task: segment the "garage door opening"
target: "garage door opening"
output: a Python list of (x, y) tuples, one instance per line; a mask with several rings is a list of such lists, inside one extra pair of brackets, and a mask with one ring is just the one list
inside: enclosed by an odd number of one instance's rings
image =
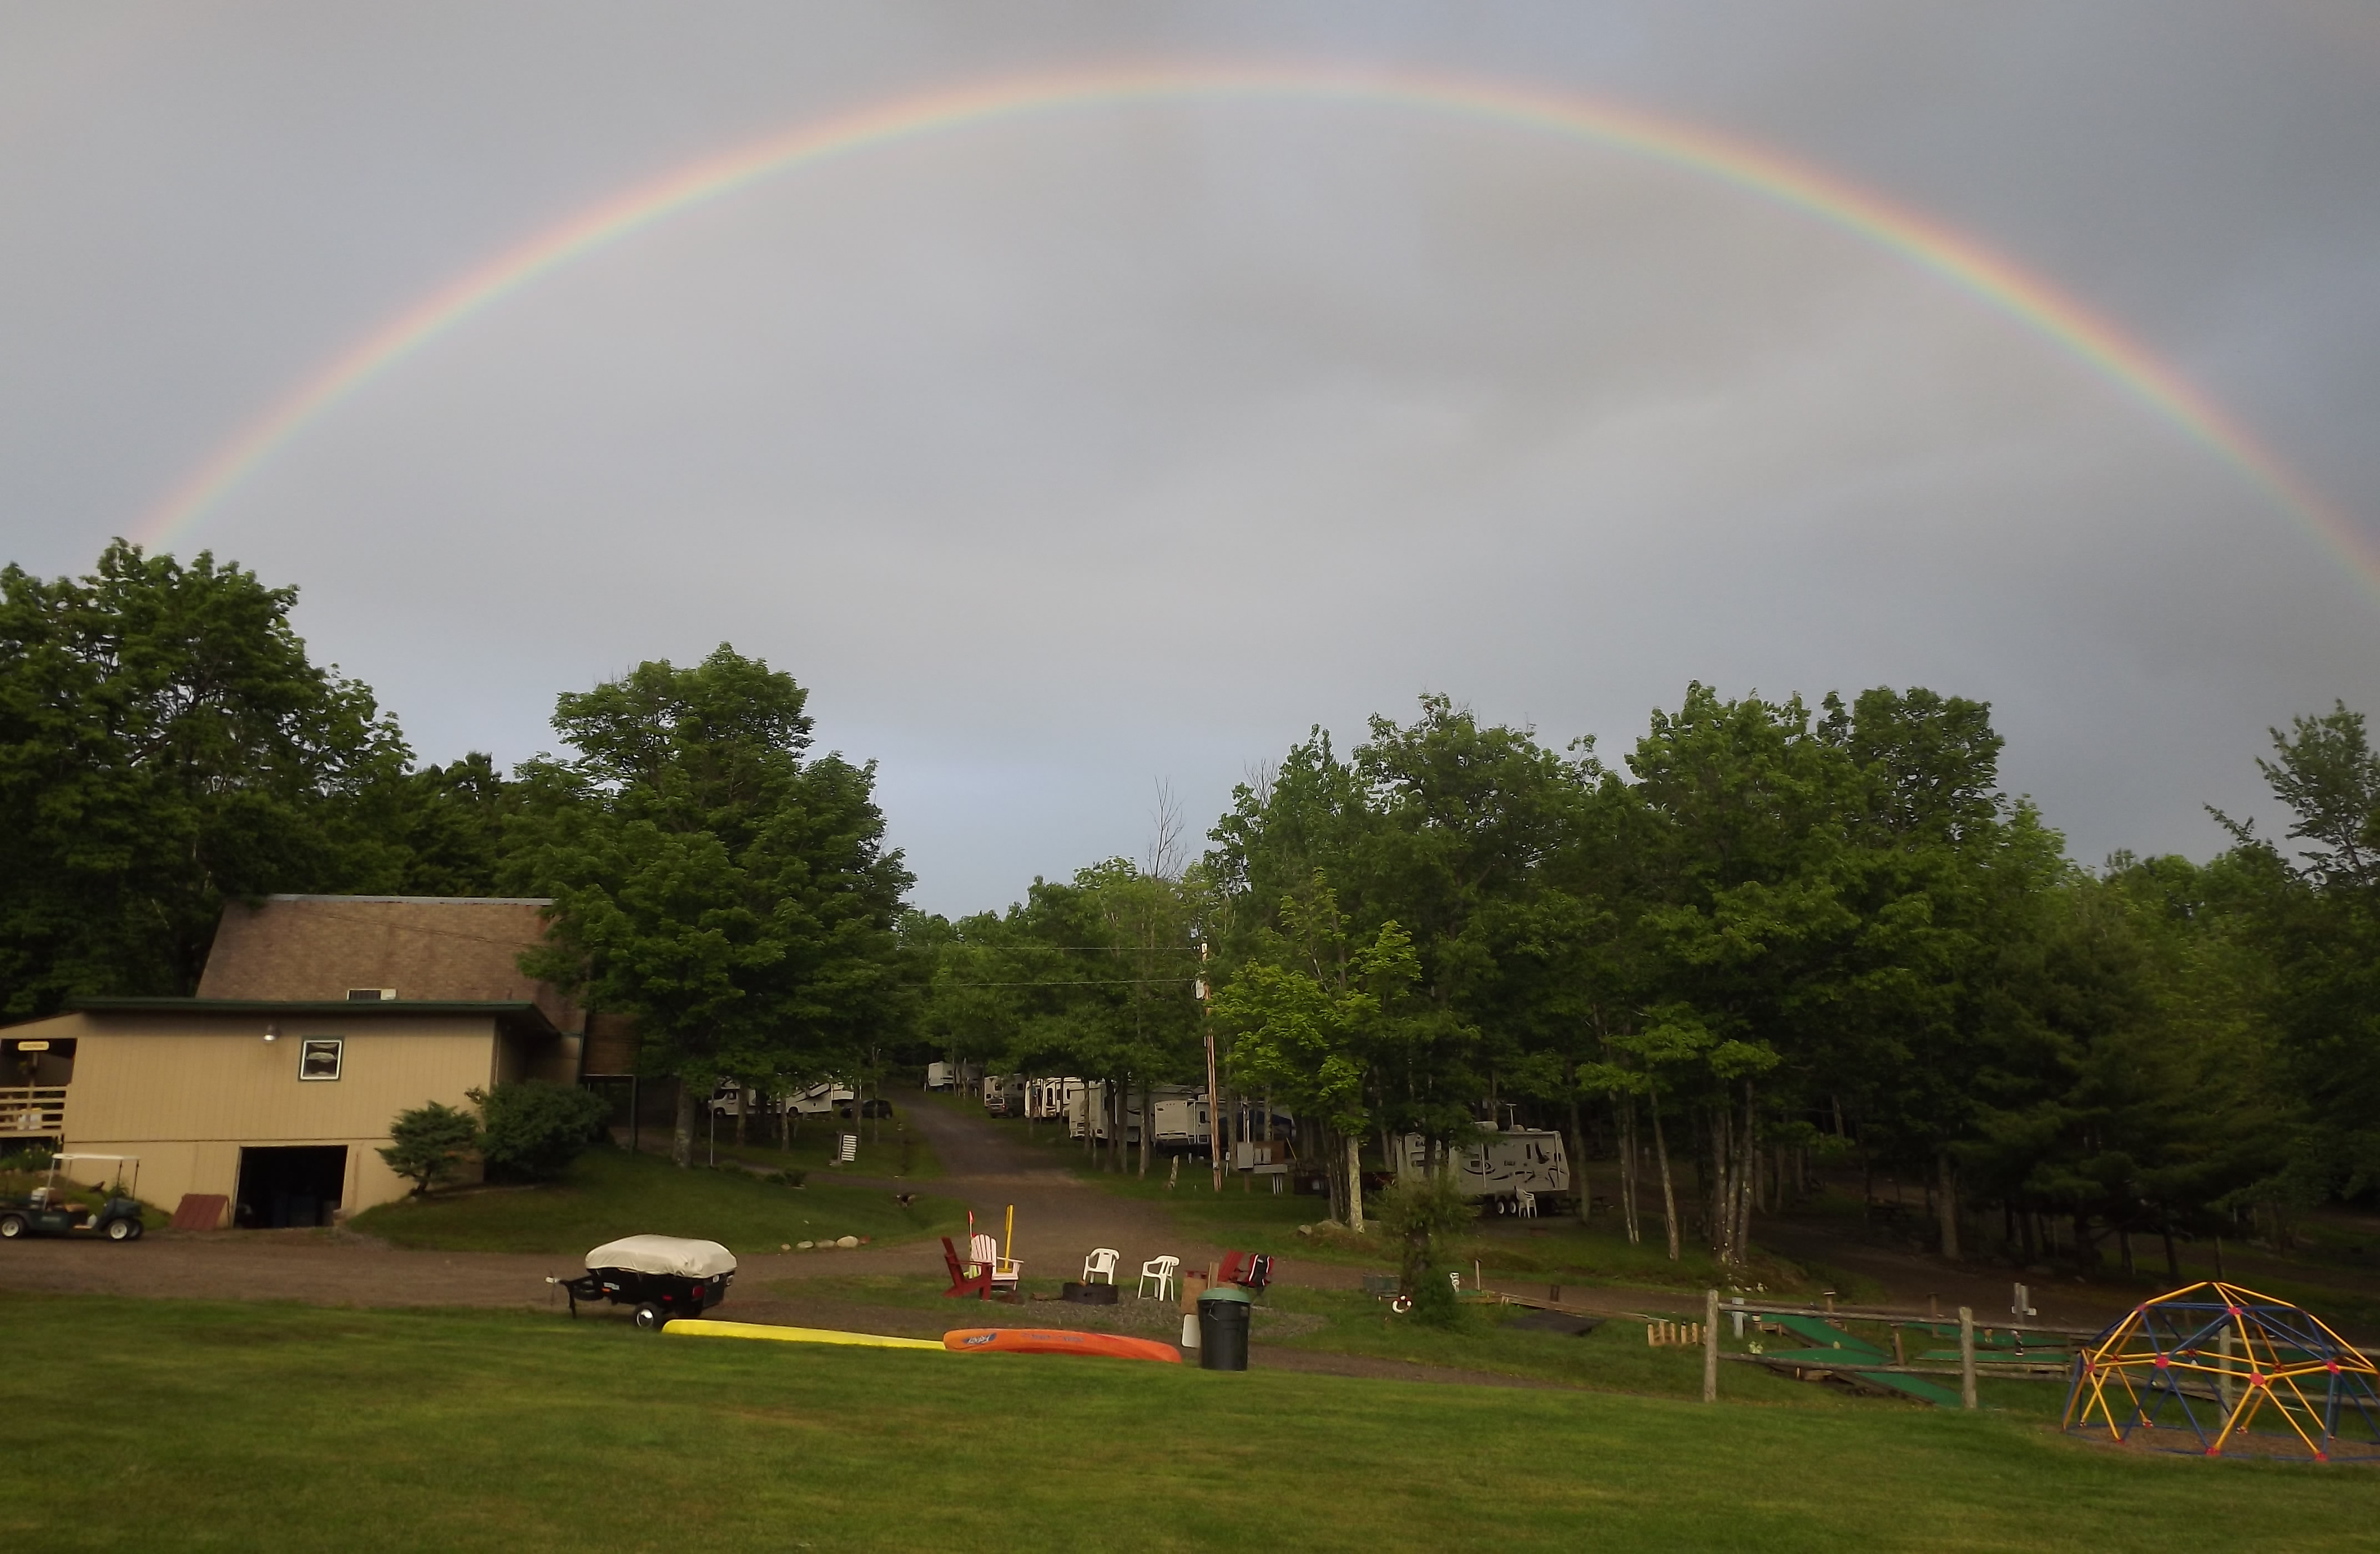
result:
[(347, 1149), (343, 1147), (244, 1147), (241, 1151), (235, 1223), (241, 1228), (273, 1228), (310, 1227), (329, 1224), (343, 1197)]

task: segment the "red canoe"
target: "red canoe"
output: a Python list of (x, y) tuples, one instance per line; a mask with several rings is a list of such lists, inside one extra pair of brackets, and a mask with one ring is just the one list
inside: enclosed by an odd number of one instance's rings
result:
[(1178, 1364), (1183, 1360), (1176, 1347), (1159, 1342), (1108, 1333), (1064, 1329), (962, 1329), (945, 1332), (942, 1345), (952, 1352), (990, 1352), (1039, 1354), (1082, 1354)]

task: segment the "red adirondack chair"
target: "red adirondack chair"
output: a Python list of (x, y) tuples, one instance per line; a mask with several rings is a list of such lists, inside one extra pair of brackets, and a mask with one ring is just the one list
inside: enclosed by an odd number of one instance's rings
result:
[(949, 1237), (945, 1236), (941, 1240), (952, 1285), (942, 1293), (946, 1298), (961, 1298), (971, 1294), (979, 1299), (989, 1299), (991, 1288), (992, 1269), (989, 1264), (962, 1260)]

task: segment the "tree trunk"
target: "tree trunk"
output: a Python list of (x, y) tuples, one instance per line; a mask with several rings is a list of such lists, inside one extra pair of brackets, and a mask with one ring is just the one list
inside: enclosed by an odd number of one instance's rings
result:
[(1587, 1173), (1587, 1157), (1582, 1108), (1574, 1090), (1569, 1103), (1571, 1127), (1568, 1147), (1572, 1154), (1572, 1184), (1577, 1199), (1577, 1219), (1582, 1225), (1588, 1223), (1591, 1206), (1591, 1185)]
[(1959, 1207), (1955, 1170), (1947, 1152), (1937, 1156), (1937, 1171), (1939, 1185), (1938, 1214), (1940, 1232), (1940, 1255), (1947, 1259), (1956, 1260), (1961, 1257), (1959, 1229)]
[(2168, 1219), (2161, 1225), (2161, 1230), (2168, 1278), (2177, 1286), (2182, 1281), (2171, 1224)]
[(1741, 1268), (1748, 1265), (1751, 1220), (1755, 1210), (1758, 1184), (1757, 1178), (1760, 1158), (1755, 1143), (1757, 1132), (1756, 1091), (1748, 1078), (1745, 1082), (1745, 1109), (1743, 1142), (1745, 1178), (1742, 1189), (1742, 1200), (1733, 1237), (1735, 1266)]
[(1712, 1255), (1723, 1265), (1730, 1261), (1728, 1237), (1733, 1222), (1732, 1179), (1730, 1149), (1731, 1120), (1724, 1099), (1717, 1107), (1708, 1109), (1711, 1114), (1702, 1128), (1709, 1151), (1706, 1177), (1699, 1159), (1698, 1165), (1706, 1238)]
[(736, 1091), (737, 1105), (735, 1135), (735, 1143), (740, 1148), (747, 1144), (747, 1116), (749, 1109), (746, 1100), (747, 1092), (739, 1080)]
[(1623, 1100), (1615, 1096), (1615, 1110), (1621, 1111), (1618, 1127), (1620, 1134), (1620, 1154), (1622, 1172), (1623, 1219), (1627, 1237), (1631, 1244), (1641, 1244), (1641, 1222), (1638, 1185), (1641, 1170), (1641, 1158), (1638, 1148), (1633, 1096)]
[(672, 1144), (673, 1164), (682, 1169), (690, 1169), (694, 1144), (696, 1100), (692, 1086), (682, 1076), (677, 1081)]
[(1141, 1111), (1142, 1118), (1138, 1148), (1138, 1175), (1145, 1180), (1148, 1173), (1153, 1120), (1153, 1102), (1148, 1080), (1144, 1077), (1141, 1087)]
[(1654, 1148), (1659, 1166), (1666, 1227), (1668, 1257), (1672, 1261), (1680, 1260), (1682, 1252), (1674, 1188), (1669, 1154), (1666, 1148), (1658, 1101), (1657, 1094), (1651, 1099)]
[(1351, 1132), (1346, 1136), (1346, 1152), (1348, 1222), (1350, 1228), (1359, 1232), (1364, 1229), (1360, 1172), (1360, 1142), (1358, 1134)]

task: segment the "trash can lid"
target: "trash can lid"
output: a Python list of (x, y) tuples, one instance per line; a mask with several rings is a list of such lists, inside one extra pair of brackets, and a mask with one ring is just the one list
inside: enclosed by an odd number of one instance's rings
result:
[(1252, 1304), (1252, 1297), (1246, 1290), (1232, 1285), (1210, 1287), (1198, 1297), (1201, 1305), (1212, 1302), (1234, 1302), (1244, 1304)]

